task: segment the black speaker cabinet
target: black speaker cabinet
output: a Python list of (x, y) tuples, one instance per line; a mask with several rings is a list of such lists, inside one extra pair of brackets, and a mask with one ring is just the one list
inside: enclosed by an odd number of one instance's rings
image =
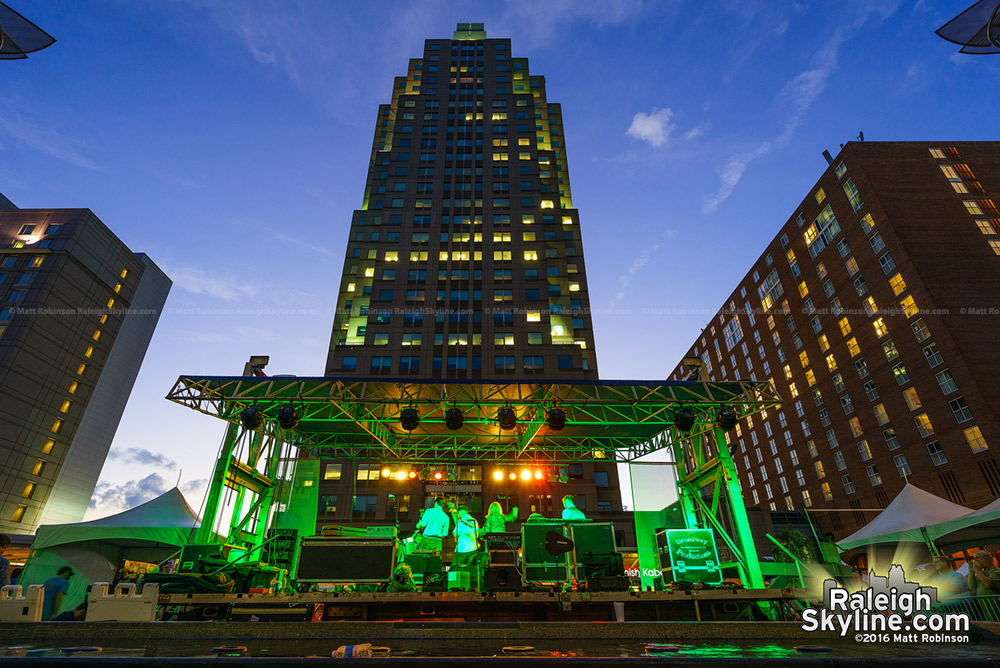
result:
[(540, 584), (562, 583), (569, 581), (569, 554), (552, 555), (546, 550), (547, 534), (552, 531), (563, 533), (563, 526), (557, 522), (537, 522), (522, 524), (522, 564), (527, 584), (535, 583)]
[(516, 568), (512, 567), (491, 567), (485, 570), (484, 577), (484, 587), (486, 591), (517, 591), (521, 589), (522, 584), (521, 577)]
[(404, 562), (410, 566), (414, 575), (421, 575), (431, 572), (438, 572), (443, 570), (443, 562), (442, 558), (439, 554), (423, 553), (410, 553), (404, 557)]
[(396, 541), (392, 539), (382, 539), (362, 537), (319, 537), (302, 538), (295, 581), (302, 583), (377, 583), (386, 582), (390, 579), (396, 563)]
[(447, 590), (448, 580), (448, 574), (442, 570), (437, 572), (425, 572), (423, 577), (422, 592), (443, 592)]

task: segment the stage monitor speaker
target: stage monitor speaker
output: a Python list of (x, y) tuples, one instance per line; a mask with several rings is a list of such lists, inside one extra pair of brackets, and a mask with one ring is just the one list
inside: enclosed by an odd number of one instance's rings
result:
[(595, 576), (586, 578), (587, 590), (593, 592), (618, 592), (629, 591), (630, 587), (630, 579), (623, 575), (621, 576)]
[(491, 567), (485, 570), (484, 577), (484, 589), (487, 591), (516, 591), (520, 590), (522, 584), (520, 575), (516, 568), (510, 567)]
[(311, 537), (302, 539), (296, 576), (296, 581), (303, 583), (376, 583), (386, 582), (390, 579), (396, 563), (396, 541), (391, 539), (373, 539), (361, 537)]

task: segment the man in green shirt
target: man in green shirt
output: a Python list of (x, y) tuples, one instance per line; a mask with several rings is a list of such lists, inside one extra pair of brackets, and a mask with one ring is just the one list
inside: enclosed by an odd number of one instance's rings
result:
[(972, 596), (1000, 595), (1000, 569), (994, 565), (994, 560), (991, 554), (984, 550), (979, 550), (974, 555), (973, 560), (970, 564), (970, 571), (967, 581)]

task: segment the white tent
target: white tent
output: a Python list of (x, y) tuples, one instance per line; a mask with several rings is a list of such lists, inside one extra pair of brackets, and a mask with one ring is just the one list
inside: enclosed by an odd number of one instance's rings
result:
[(156, 562), (167, 559), (189, 541), (193, 529), (199, 527), (198, 517), (176, 487), (156, 498), (119, 514), (87, 522), (39, 527), (32, 547), (33, 551), (20, 582), (25, 585), (39, 584), (56, 575), (61, 567), (69, 565), (76, 572), (70, 581), (70, 589), (61, 607), (61, 611), (72, 609), (84, 600), (87, 587), (94, 582), (111, 582), (121, 559)]
[(907, 483), (903, 489), (877, 517), (853, 534), (837, 543), (842, 553), (874, 546), (908, 543), (925, 544), (922, 528), (973, 513), (972, 509), (954, 503)]
[(982, 508), (963, 516), (927, 527), (927, 531), (930, 537), (941, 550), (948, 553), (971, 547), (978, 547), (1000, 543), (1000, 498)]

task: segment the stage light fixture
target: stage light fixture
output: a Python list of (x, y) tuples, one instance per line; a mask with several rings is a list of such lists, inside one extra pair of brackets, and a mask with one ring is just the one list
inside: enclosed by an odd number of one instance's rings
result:
[(412, 431), (418, 427), (420, 419), (418, 411), (411, 407), (403, 409), (400, 413), (400, 423), (403, 429), (407, 431)]
[(277, 416), (277, 420), (280, 426), (285, 429), (295, 429), (299, 423), (299, 415), (293, 406), (289, 405), (279, 409)]
[(532, 476), (532, 473), (530, 469), (522, 469), (521, 474), (521, 476), (522, 480), (526, 481), (530, 481)]
[(501, 429), (507, 430), (511, 430), (515, 428), (517, 423), (517, 418), (515, 410), (508, 406), (504, 406), (497, 412), (497, 418)]
[(674, 425), (680, 432), (688, 432), (695, 426), (696, 416), (693, 410), (689, 408), (683, 408), (674, 412)]
[(263, 416), (256, 406), (245, 408), (241, 413), (240, 418), (241, 423), (245, 429), (254, 430), (260, 427), (263, 421)]
[(417, 478), (417, 472), (414, 470), (410, 470), (407, 475), (408, 478), (412, 480)]
[(402, 470), (396, 473), (396, 479), (402, 481), (407, 479), (407, 472)]
[(560, 467), (559, 472), (559, 482), (563, 484), (568, 483), (569, 479), (568, 472), (568, 467)]
[(511, 471), (508, 476), (511, 481), (513, 481), (517, 479), (517, 473), (513, 471)]
[(502, 470), (498, 469), (494, 471), (493, 476), (494, 480), (498, 481), (502, 481), (504, 478), (504, 474)]
[(388, 468), (384, 468), (381, 473), (383, 477), (390, 477), (392, 473), (390, 469)]
[(534, 472), (534, 479), (539, 480), (543, 479), (544, 475), (544, 471), (541, 469), (539, 469)]
[(449, 430), (458, 430), (463, 426), (464, 420), (464, 414), (459, 408), (455, 407), (447, 410), (445, 416), (445, 424)]
[(727, 432), (733, 430), (736, 426), (739, 419), (738, 413), (734, 410), (730, 408), (727, 408), (722, 410), (719, 414), (717, 423), (720, 428)]
[(435, 471), (433, 475), (434, 480), (436, 481), (440, 481), (444, 478), (444, 474), (440, 471)]
[(546, 422), (549, 428), (554, 431), (558, 431), (564, 428), (566, 423), (566, 416), (564, 411), (558, 408), (550, 409), (547, 414)]

